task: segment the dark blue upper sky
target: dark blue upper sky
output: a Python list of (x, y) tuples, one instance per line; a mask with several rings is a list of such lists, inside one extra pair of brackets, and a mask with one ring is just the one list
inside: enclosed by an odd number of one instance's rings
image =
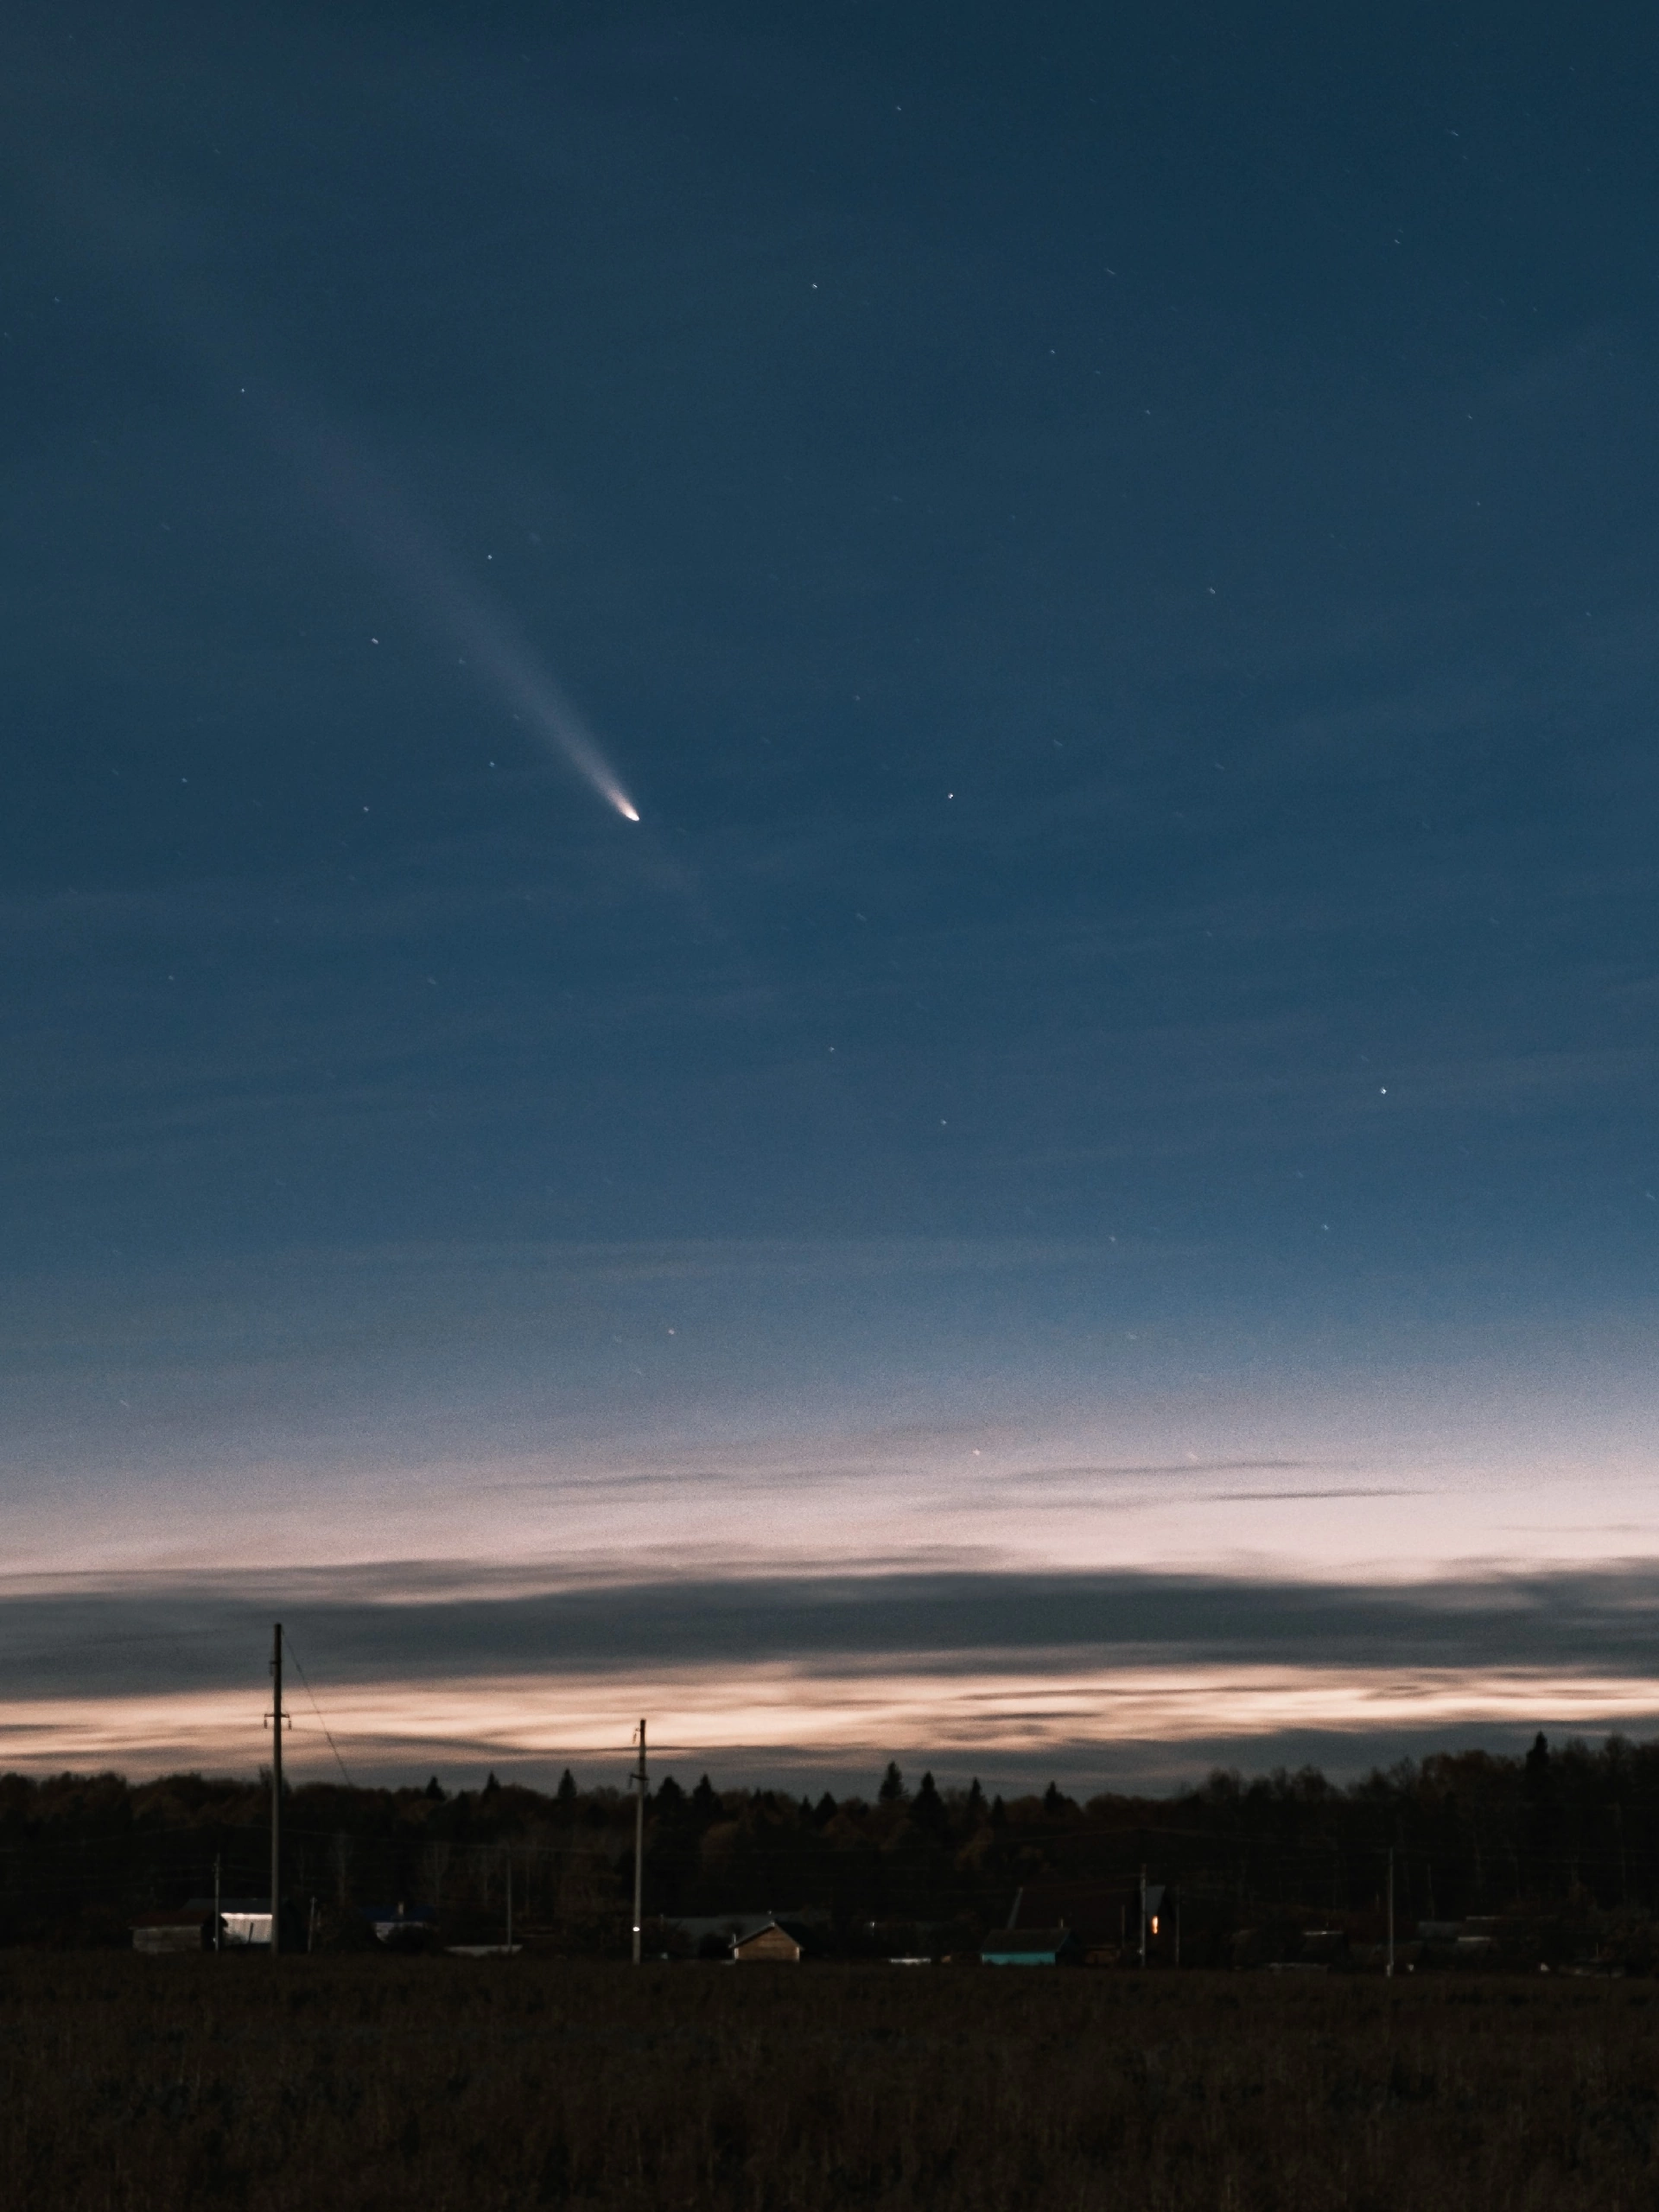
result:
[[(24, 11), (11, 28), (4, 349), (13, 1020), (10, 1220), (25, 1249), (530, 1229), (569, 1235), (1194, 1229), (1293, 1254), (1327, 1232), (1382, 1255), (1544, 1243), (1620, 1266), (1649, 1251), (1654, 301), (1658, 277), (1650, 27), (1616, 10), (1592, 33), (1544, 14), (1390, 10), (1359, 27), (1323, 11), (821, 10), (803, 14), (269, 8), (122, 22), (76, 8)], [(345, 529), (283, 427), (296, 416), (357, 452), (541, 651), (624, 766), (646, 819), (628, 835), (540, 757), (423, 606)]]
[[(66, 1376), (59, 1428), (112, 1466), (117, 1343), (189, 1279), (251, 1359), (312, 1295), (269, 1287), (303, 1253), (326, 1279), (296, 1402), (405, 1314), (416, 1366), (526, 1370), (518, 1252), (772, 1243), (804, 1255), (785, 1291), (709, 1300), (707, 1374), (814, 1379), (854, 1402), (902, 1333), (940, 1389), (1000, 1357), (1048, 1360), (1079, 1389), (1141, 1319), (1179, 1337), (1164, 1384), (1242, 1344), (1307, 1362), (1339, 1325), (1344, 1369), (1395, 1344), (1521, 1360), (1541, 1329), (1645, 1325), (1656, 1253), (1656, 556), (1659, 554), (1659, 32), (1637, 8), (321, 6), (99, 10), (13, 7), (0, 34), (4, 812), (3, 1222), (17, 1289), (13, 1371)], [(487, 609), (577, 704), (644, 817), (630, 826), (540, 746), (447, 613), (458, 591)], [(612, 1293), (593, 1290), (594, 1319), (547, 1354), (567, 1403), (611, 1389)], [(957, 1255), (853, 1295), (824, 1250), (872, 1238)], [(373, 1427), (392, 1385), (365, 1368), (356, 1418)], [(149, 1459), (192, 1420), (182, 1383)]]

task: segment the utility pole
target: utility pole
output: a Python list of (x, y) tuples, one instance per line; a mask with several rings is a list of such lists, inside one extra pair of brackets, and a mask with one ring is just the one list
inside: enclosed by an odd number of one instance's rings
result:
[(504, 1847), (505, 1859), (505, 1906), (506, 1953), (511, 1955), (513, 1945), (513, 1901), (511, 1847), (510, 1844)]
[(1389, 1846), (1388, 1852), (1387, 1875), (1387, 1943), (1385, 1972), (1387, 1978), (1393, 1978), (1395, 1970), (1395, 1848)]
[(274, 1960), (280, 1951), (279, 1923), (281, 1851), (282, 1739), (283, 1721), (283, 1631), (281, 1623), (274, 1624), (272, 1659), (270, 1664), (273, 1681), (270, 1861), (270, 1950)]
[(221, 1915), (221, 1855), (216, 1853), (213, 1864), (213, 1948), (216, 1953), (221, 1949), (222, 1919)]
[(1140, 1918), (1139, 1964), (1143, 1970), (1147, 1964), (1147, 1871), (1143, 1862), (1140, 1872)]
[(645, 1804), (647, 1782), (646, 1753), (646, 1720), (642, 1717), (638, 1727), (639, 1762), (637, 1769), (631, 1779), (638, 1791), (636, 1808), (636, 1834), (632, 1962), (636, 1966), (641, 1964), (642, 1948), (643, 1860)]

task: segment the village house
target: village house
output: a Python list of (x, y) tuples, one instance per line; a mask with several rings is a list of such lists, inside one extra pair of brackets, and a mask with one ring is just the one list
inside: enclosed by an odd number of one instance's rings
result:
[(1048, 1929), (1002, 1929), (985, 1937), (979, 1954), (982, 1964), (989, 1966), (1039, 1966), (1082, 1965), (1084, 1953), (1073, 1930), (1064, 1927)]
[(193, 1953), (212, 1948), (211, 1907), (205, 1912), (187, 1908), (153, 1911), (138, 1915), (130, 1924), (134, 1950), (152, 1955), (176, 1953)]
[(203, 1949), (235, 1949), (270, 1946), (271, 1910), (267, 1901), (243, 1898), (226, 1898), (220, 1900), (215, 1942), (213, 1899), (195, 1897), (181, 1907), (138, 1914), (130, 1923), (134, 1949), (151, 1955)]
[(733, 1950), (734, 1961), (746, 1963), (757, 1961), (801, 1963), (804, 1948), (799, 1938), (775, 1920), (769, 1920), (766, 1925), (734, 1941)]
[(819, 1909), (805, 1908), (779, 1916), (772, 1911), (738, 1912), (715, 1916), (682, 1916), (664, 1918), (659, 1924), (664, 1938), (677, 1955), (706, 1961), (731, 1962), (741, 1955), (764, 1958), (779, 1955), (770, 1949), (743, 1953), (741, 1948), (770, 1929), (782, 1929), (803, 1954), (809, 1948), (813, 1929), (822, 1937), (829, 1916)]

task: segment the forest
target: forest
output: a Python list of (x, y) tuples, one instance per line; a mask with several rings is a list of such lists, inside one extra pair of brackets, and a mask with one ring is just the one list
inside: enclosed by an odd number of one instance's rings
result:
[[(1070, 1795), (1056, 1784), (1008, 1798), (887, 1767), (863, 1796), (656, 1781), (646, 1795), (643, 1890), (648, 1939), (656, 1954), (683, 1953), (674, 1923), (688, 1917), (769, 1911), (798, 1917), (823, 1956), (963, 1955), (991, 1928), (1068, 1923), (1094, 1942), (1098, 1963), (1128, 1935), (1142, 1877), (1179, 1902), (1183, 1964), (1223, 1966), (1297, 1957), (1313, 1933), (1344, 1932), (1358, 1951), (1381, 1941), (1390, 1867), (1402, 1942), (1477, 1923), (1535, 1962), (1596, 1956), (1645, 1972), (1659, 1906), (1659, 1742), (1549, 1743), (1541, 1732), (1522, 1757), (1476, 1750), (1433, 1756), (1338, 1785), (1312, 1768), (1249, 1777), (1225, 1770), (1165, 1796)], [(318, 1948), (362, 1942), (364, 1909), (423, 1908), (443, 1941), (499, 1938), (512, 1892), (515, 1940), (563, 1956), (623, 1957), (630, 1940), (636, 1810), (626, 1789), (582, 1786), (569, 1770), (550, 1793), (492, 1777), (474, 1790), (305, 1782), (283, 1792), (283, 1918)], [(136, 1783), (112, 1774), (42, 1777), (0, 1776), (0, 1943), (67, 1949), (125, 1946), (132, 1917), (207, 1895), (269, 1897), (270, 1782), (184, 1774)]]

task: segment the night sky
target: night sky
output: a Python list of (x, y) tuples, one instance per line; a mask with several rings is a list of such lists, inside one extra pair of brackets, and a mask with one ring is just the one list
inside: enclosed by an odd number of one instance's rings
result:
[(613, 1777), (640, 1712), (687, 1774), (873, 1776), (890, 1753), (953, 1778), (1113, 1781), (1313, 1756), (1341, 1772), (1441, 1744), (1659, 1726), (1654, 1654), (1635, 1630), (1659, 1580), (1658, 1146), (1659, 30), (1646, 10), (1439, 7), (316, 4), (121, 10), (16, 1), (0, 26), (0, 582), (3, 590), (0, 1764), (255, 1766), (269, 1622), (278, 1614), (359, 1770)]

